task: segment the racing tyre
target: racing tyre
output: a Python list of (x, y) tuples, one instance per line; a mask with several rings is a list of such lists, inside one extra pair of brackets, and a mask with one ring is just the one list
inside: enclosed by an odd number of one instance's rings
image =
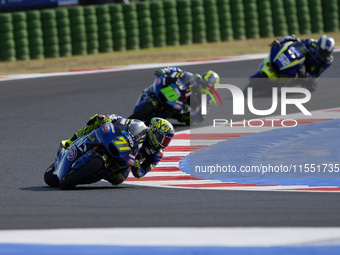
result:
[(46, 171), (44, 175), (44, 180), (46, 184), (52, 187), (58, 187), (59, 185), (59, 179), (54, 173), (53, 175), (54, 169), (54, 162)]
[(69, 175), (68, 175), (61, 180), (59, 186), (62, 189), (67, 190), (72, 189), (77, 185), (82, 183), (86, 183), (87, 180), (91, 179), (92, 176), (99, 171), (104, 167), (104, 163), (102, 159), (99, 157), (94, 157), (92, 160), (82, 167), (75, 171)]
[(266, 74), (262, 72), (258, 76), (254, 78), (250, 78), (250, 82), (249, 83), (243, 90), (244, 95), (247, 99), (248, 93), (248, 88), (253, 88), (253, 96), (256, 97), (262, 96), (265, 95), (270, 92), (272, 88), (268, 86), (268, 82), (262, 82), (265, 80), (262, 78), (268, 78)]
[(136, 111), (130, 116), (127, 118), (132, 119), (137, 119), (145, 122), (146, 125), (148, 125), (150, 120), (152, 116), (153, 110), (154, 112), (154, 106), (151, 104), (153, 103), (145, 103), (143, 106)]

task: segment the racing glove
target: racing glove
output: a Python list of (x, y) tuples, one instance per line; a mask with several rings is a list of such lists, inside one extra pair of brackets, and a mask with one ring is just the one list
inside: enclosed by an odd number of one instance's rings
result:
[(159, 69), (155, 71), (155, 75), (157, 76), (160, 75), (164, 75), (166, 71), (165, 72), (165, 68), (161, 69)]
[(278, 39), (274, 40), (271, 44), (268, 45), (270, 46), (274, 46), (278, 47), (282, 45), (281, 44), (280, 39)]
[(184, 122), (188, 125), (190, 125), (191, 120), (190, 115), (190, 113), (188, 112), (184, 114), (181, 114), (179, 115), (177, 120), (180, 122)]

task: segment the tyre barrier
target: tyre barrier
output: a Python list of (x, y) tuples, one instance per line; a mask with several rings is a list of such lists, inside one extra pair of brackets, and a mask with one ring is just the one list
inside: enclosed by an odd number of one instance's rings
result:
[(234, 39), (239, 40), (247, 39), (246, 38), (246, 32), (245, 25), (246, 27), (245, 18), (244, 6), (242, 0), (231, 0), (230, 3), (232, 18), (232, 25), (233, 29)]
[(179, 34), (180, 45), (185, 45), (192, 44), (193, 40), (193, 25), (192, 18), (191, 5), (191, 1), (183, 0), (177, 0), (177, 14), (178, 16)]
[(112, 34), (111, 19), (108, 5), (100, 5), (95, 7), (98, 29), (98, 34), (99, 52), (102, 53), (112, 52), (113, 50), (113, 39)]
[(152, 22), (153, 42), (154, 47), (162, 47), (166, 46), (166, 24), (164, 8), (163, 2), (159, 1), (155, 2), (151, 2), (150, 5), (150, 12)]
[(13, 13), (12, 17), (13, 25), (13, 34), (15, 45), (15, 58), (18, 60), (26, 60), (30, 59), (29, 52), (28, 32), (27, 31), (27, 22), (26, 13), (22, 12), (16, 12), (18, 13)]
[(257, 4), (259, 19), (260, 37), (274, 37), (273, 21), (272, 17), (271, 4), (269, 0), (257, 0)]
[(137, 15), (136, 5), (134, 4), (130, 4), (126, 5), (123, 5), (124, 25), (125, 23), (126, 33), (126, 40), (127, 40), (126, 44), (127, 50), (134, 50), (139, 49), (139, 43), (140, 43), (139, 39), (139, 35)]
[(12, 18), (12, 15), (5, 13), (4, 14), (0, 14), (0, 25), (1, 23), (0, 30), (0, 37), (1, 41), (0, 46), (0, 60), (3, 61), (12, 61), (16, 60), (16, 54), (15, 47), (14, 34)]
[(70, 25), (69, 14), (67, 9), (56, 9), (56, 23), (58, 38), (59, 53), (60, 57), (67, 57), (72, 56), (71, 33)]
[(259, 20), (257, 7), (256, 2), (256, 0), (243, 0), (245, 17), (246, 35), (247, 38), (251, 38), (256, 39), (260, 37)]
[(8, 61), (65, 57), (110, 52), (169, 46), (186, 45), (193, 43), (200, 43), (239, 40), (264, 37), (283, 36), (290, 34), (301, 34), (331, 32), (339, 32), (340, 12), (340, 0), (165, 0), (163, 1), (147, 1), (128, 4), (111, 4), (39, 10), (32, 10), (25, 12), (0, 13), (0, 61)]
[(28, 37), (29, 47), (30, 59), (43, 59), (44, 57), (44, 44), (43, 37), (42, 26), (40, 18), (42, 14), (38, 11), (32, 10), (34, 11), (29, 11), (26, 13), (27, 21), (27, 27)]
[(283, 0), (271, 0), (271, 6), (273, 23), (274, 33), (275, 36), (284, 36), (288, 34), (287, 24), (284, 7), (283, 2)]
[(150, 8), (150, 4), (147, 2), (139, 2), (141, 3), (137, 3), (137, 9), (138, 25), (139, 33), (140, 47), (141, 49), (146, 48), (152, 48), (153, 46), (153, 35), (152, 24)]
[(336, 32), (339, 30), (339, 26), (338, 7), (338, 1), (336, 0), (326, 0), (328, 1), (322, 0), (322, 6), (324, 29), (327, 32)]
[(207, 41), (206, 28), (205, 14), (204, 11), (203, 0), (193, 0), (191, 1), (192, 5), (192, 20), (193, 28), (192, 26), (193, 32), (193, 43), (204, 43)]
[(311, 28), (313, 33), (323, 33), (324, 31), (323, 15), (322, 10), (322, 4), (321, 0), (309, 0), (309, 8), (311, 19)]
[(299, 30), (300, 34), (307, 34), (311, 33), (311, 19), (309, 11), (308, 0), (296, 0), (297, 13), (299, 26)]
[(109, 7), (109, 11), (111, 19), (112, 38), (113, 42), (113, 50), (116, 51), (125, 51), (126, 49), (126, 32), (124, 20), (123, 10), (122, 5), (110, 5)]
[(53, 9), (49, 9), (41, 11), (41, 22), (42, 26), (43, 38), (44, 54), (45, 58), (56, 58), (60, 56), (59, 51), (59, 46), (58, 31), (57, 26), (56, 11)]
[(224, 41), (229, 41), (233, 40), (233, 34), (232, 23), (230, 7), (230, 0), (217, 0), (217, 3), (216, 1), (218, 11), (220, 30), (221, 40)]
[(221, 41), (220, 30), (219, 20), (218, 15), (217, 3), (216, 0), (204, 0), (204, 12), (206, 23), (206, 29), (207, 41), (210, 42), (217, 42)]
[(98, 27), (96, 11), (95, 7), (91, 6), (88, 6), (84, 8), (84, 18), (86, 30), (87, 46), (86, 44), (87, 54), (97, 54), (99, 51), (99, 46)]
[[(286, 0), (284, 1), (283, 2), (284, 6), (285, 14), (287, 25), (288, 33), (291, 34), (299, 34), (299, 24), (297, 15), (296, 0)], [(288, 21), (290, 22), (287, 22)]]
[(179, 38), (180, 40), (179, 30), (178, 19), (177, 10), (176, 6), (177, 6), (176, 0), (165, 0), (163, 3), (164, 12), (165, 16), (165, 20), (166, 40), (166, 44), (170, 46), (174, 46), (179, 45)]

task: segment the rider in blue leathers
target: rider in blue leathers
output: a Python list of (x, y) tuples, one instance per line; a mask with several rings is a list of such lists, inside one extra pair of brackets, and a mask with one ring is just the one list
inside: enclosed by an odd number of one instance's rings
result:
[[(279, 70), (275, 69), (275, 66), (272, 66), (277, 76), (281, 75), (287, 78), (302, 78), (304, 79), (295, 80), (296, 83), (305, 87), (312, 92), (316, 89), (317, 84), (315, 78), (319, 78), (322, 73), (329, 67), (330, 67), (334, 60), (333, 52), (335, 43), (333, 38), (329, 36), (325, 35), (321, 36), (317, 42), (315, 39), (303, 39), (299, 38), (294, 35), (284, 36), (273, 41), (269, 46), (275, 46), (280, 47), (288, 42), (297, 42), (301, 44), (299, 48), (300, 52), (305, 55), (305, 59), (301, 63), (297, 72), (297, 77), (287, 77), (287, 74), (281, 74)], [(261, 69), (267, 67), (262, 65), (257, 73), (250, 77), (250, 81), (255, 85), (255, 84), (259, 85), (260, 83), (265, 84), (263, 81), (258, 81), (252, 78), (269, 78), (265, 72)]]
[[(184, 101), (182, 109), (172, 116), (174, 118), (181, 122), (189, 124), (193, 122), (199, 123), (203, 121), (205, 116), (200, 113), (200, 96), (203, 89), (210, 92), (209, 86), (214, 89), (215, 85), (219, 84), (220, 80), (219, 75), (215, 72), (210, 70), (202, 75), (185, 71), (177, 67), (167, 67), (155, 71), (155, 75), (163, 79), (161, 86), (167, 86), (173, 83), (176, 83), (177, 79), (181, 79), (182, 83), (186, 86), (182, 91), (186, 95), (186, 99)], [(209, 110), (213, 104), (213, 100), (209, 94), (207, 97), (207, 106)]]
[[(334, 39), (330, 36), (324, 35), (320, 37), (317, 42), (315, 39), (303, 39), (299, 38), (294, 35), (289, 35), (291, 36), (287, 36), (280, 38), (276, 39), (271, 45), (280, 46), (289, 41), (297, 41), (303, 43), (307, 49), (306, 54), (306, 58), (304, 62), (305, 69), (305, 73), (300, 73), (299, 78), (319, 78), (322, 73), (329, 67), (330, 67), (334, 60), (334, 56), (332, 54), (334, 49), (335, 43)], [(310, 90), (315, 90), (316, 85), (314, 82)]]
[[(139, 134), (144, 139), (141, 139), (141, 144), (138, 145), (139, 151), (135, 157), (135, 161), (131, 168), (127, 166), (126, 168), (116, 173), (113, 168), (111, 174), (104, 178), (113, 185), (117, 186), (125, 181), (129, 174), (130, 170), (131, 170), (134, 176), (139, 179), (146, 175), (150, 171), (163, 159), (163, 149), (169, 145), (175, 133), (174, 129), (171, 123), (164, 119), (158, 118), (152, 118), (148, 128), (143, 122), (138, 120), (127, 119), (115, 114), (109, 115), (101, 115), (95, 114), (87, 123), (87, 124), (74, 134), (70, 139), (64, 140), (60, 143), (62, 148), (69, 148), (78, 138), (88, 134), (92, 131), (101, 126), (103, 122), (113, 123), (118, 122), (127, 132), (131, 132), (134, 128), (134, 132)], [(107, 168), (111, 171), (110, 167)]]

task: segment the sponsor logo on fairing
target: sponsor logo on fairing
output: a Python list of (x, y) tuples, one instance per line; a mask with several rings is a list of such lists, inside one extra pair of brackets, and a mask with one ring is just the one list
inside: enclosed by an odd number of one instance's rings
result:
[(105, 133), (111, 132), (110, 131), (110, 126), (106, 123), (104, 123), (102, 127), (102, 131)]
[(127, 131), (123, 130), (124, 131), (121, 131), (125, 138), (128, 140), (130, 147), (134, 147), (135, 144), (132, 137), (131, 136)]
[(75, 159), (77, 155), (77, 151), (75, 147), (71, 147), (68, 152), (67, 159), (71, 161), (73, 161)]
[(129, 166), (134, 166), (135, 165), (135, 161), (133, 159), (129, 159), (127, 162)]

